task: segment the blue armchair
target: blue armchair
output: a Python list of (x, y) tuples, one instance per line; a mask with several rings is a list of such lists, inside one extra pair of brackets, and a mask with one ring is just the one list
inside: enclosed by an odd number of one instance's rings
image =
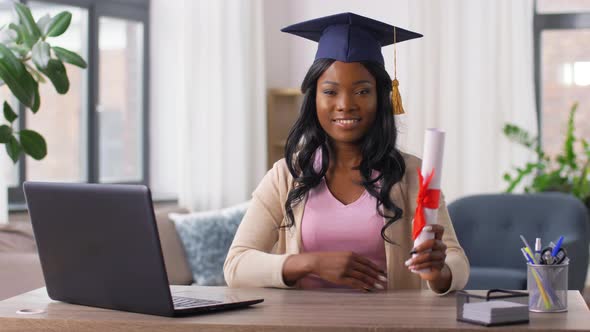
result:
[(565, 237), (563, 245), (566, 249), (570, 259), (569, 274), (569, 289), (583, 290), (588, 267), (590, 229), (587, 208), (573, 196), (561, 193), (541, 193), (537, 194), (500, 194), (478, 195), (462, 198), (450, 204), (448, 208), (457, 236), (469, 259), (471, 266), (471, 274), (466, 289), (489, 289), (494, 288), (517, 289), (526, 289), (526, 265), (520, 249), (524, 245), (518, 235), (524, 235), (531, 246), (534, 246), (535, 237), (541, 237), (544, 248), (551, 241), (555, 242), (561, 234)]

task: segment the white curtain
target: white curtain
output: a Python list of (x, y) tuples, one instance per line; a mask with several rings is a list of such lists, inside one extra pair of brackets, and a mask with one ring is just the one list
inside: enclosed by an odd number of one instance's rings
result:
[(239, 0), (185, 0), (184, 5), (184, 30), (181, 34), (184, 46), (184, 76), (177, 86), (183, 86), (184, 90), (177, 120), (179, 152), (178, 178), (179, 186), (179, 204), (191, 210), (215, 209), (247, 200), (265, 172), (266, 154), (266, 142), (264, 65), (262, 7), (262, 0), (243, 1)]
[(409, 27), (424, 34), (424, 38), (407, 44), (407, 48), (397, 55), (406, 57), (406, 69), (401, 76), (398, 69), (401, 90), (407, 114), (400, 117), (401, 146), (410, 152), (422, 155), (424, 128), (437, 127), (447, 131), (443, 172), (443, 187), (448, 201), (470, 194), (485, 192), (497, 192), (507, 187), (502, 178), (503, 173), (531, 158), (531, 154), (511, 143), (504, 137), (502, 130), (505, 122), (515, 123), (536, 134), (536, 119), (534, 95), (533, 28), (533, 5), (531, 0), (514, 1), (510, 0), (448, 0), (442, 1), (417, 0), (409, 2)]

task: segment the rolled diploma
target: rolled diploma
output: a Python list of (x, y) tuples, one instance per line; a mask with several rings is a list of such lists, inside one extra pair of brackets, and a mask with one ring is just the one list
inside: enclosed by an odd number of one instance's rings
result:
[[(421, 172), (425, 181), (429, 177), (433, 169), (436, 171), (429, 186), (428, 189), (440, 189), (444, 148), (445, 132), (436, 128), (430, 128), (425, 130), (425, 134), (423, 156)], [(426, 225), (436, 224), (437, 222), (438, 209), (434, 209), (424, 208), (424, 212)], [(414, 248), (416, 247), (425, 241), (434, 238), (434, 233), (430, 232), (422, 231), (418, 236), (414, 242)], [(415, 271), (417, 273), (426, 273), (430, 272), (429, 268)]]

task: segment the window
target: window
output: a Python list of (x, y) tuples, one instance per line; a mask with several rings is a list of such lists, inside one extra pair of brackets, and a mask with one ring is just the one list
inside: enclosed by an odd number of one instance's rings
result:
[[(148, 34), (149, 0), (35, 0), (26, 2), (36, 19), (47, 13), (54, 15), (65, 10), (72, 12), (72, 21), (68, 30), (63, 35), (53, 39), (54, 44), (77, 52), (87, 60), (88, 68), (84, 70), (66, 64), (71, 87), (66, 95), (58, 95), (51, 84), (41, 85), (40, 92), (42, 105), (40, 111), (34, 115), (20, 107), (20, 125), (24, 125), (41, 133), (47, 141), (48, 154), (42, 161), (36, 161), (29, 157), (21, 157), (9, 194), (10, 208), (17, 208), (25, 203), (21, 187), (22, 182), (28, 180), (104, 183), (139, 183), (148, 184), (149, 175), (148, 154), (149, 144), (147, 131), (148, 125)], [(0, 8), (0, 17), (6, 13), (10, 18), (11, 4)], [(2, 96), (6, 96), (7, 91), (1, 90)]]
[(577, 136), (590, 138), (590, 0), (537, 0), (534, 20), (535, 42), (535, 77), (538, 119), (538, 126), (540, 142), (547, 153), (553, 155), (559, 152), (562, 148), (569, 111), (574, 102), (580, 102), (575, 123)]

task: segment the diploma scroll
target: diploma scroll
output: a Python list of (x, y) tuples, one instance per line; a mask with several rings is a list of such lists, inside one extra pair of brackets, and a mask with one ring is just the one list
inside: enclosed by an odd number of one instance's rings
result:
[[(422, 228), (427, 225), (436, 224), (437, 220), (443, 160), (445, 135), (444, 131), (434, 128), (430, 128), (425, 131), (424, 147), (422, 165), (419, 176), (420, 188), (417, 199), (417, 206), (414, 218), (413, 230), (414, 248), (427, 240), (434, 238), (434, 233), (423, 231)], [(417, 273), (424, 273), (431, 272), (427, 269), (415, 271)]]

